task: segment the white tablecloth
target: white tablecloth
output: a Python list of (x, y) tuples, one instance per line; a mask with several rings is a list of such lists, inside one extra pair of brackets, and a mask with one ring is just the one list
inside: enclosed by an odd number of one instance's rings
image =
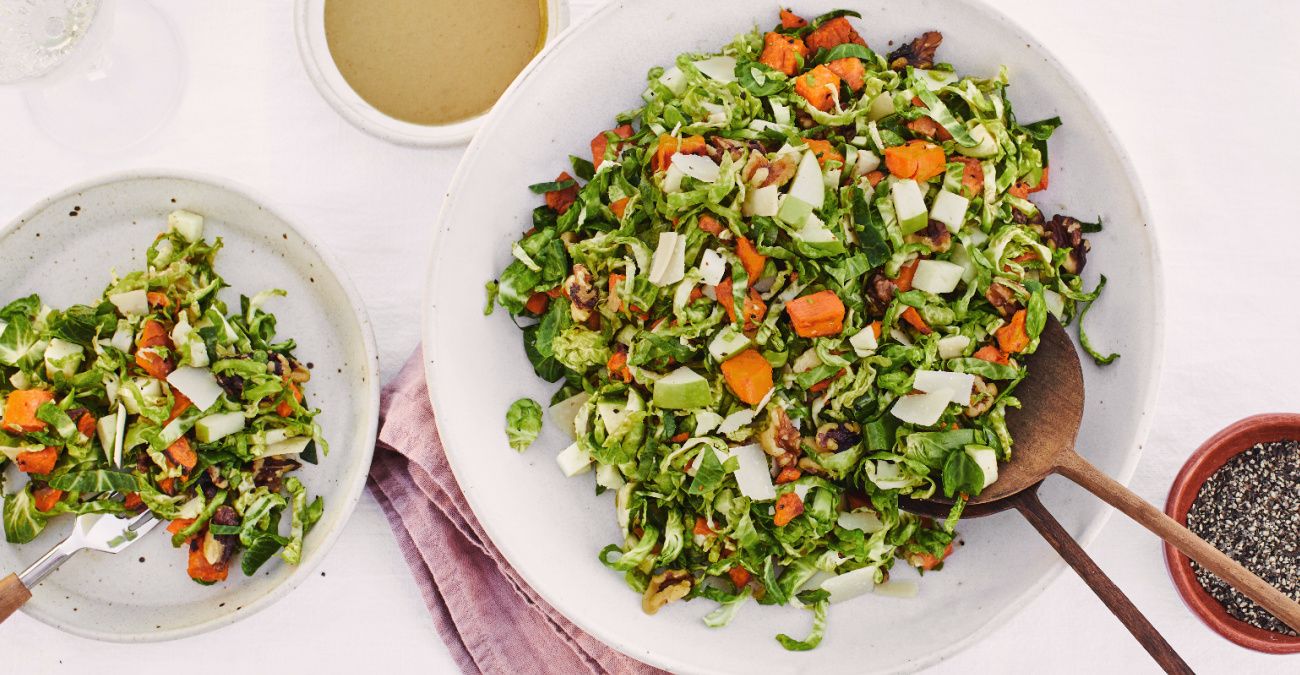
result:
[[(1300, 318), (1293, 292), (1300, 287), (1300, 225), (1296, 216), (1298, 170), (1290, 138), (1300, 101), (1299, 5), (1258, 0), (1248, 2), (1095, 0), (1085, 3), (990, 0), (1041, 38), (1095, 97), (1135, 160), (1153, 210), (1165, 261), (1168, 328), (1163, 387), (1152, 434), (1131, 487), (1159, 505), (1182, 461), (1206, 436), (1240, 416), (1300, 407), (1300, 361), (1294, 356)], [(0, 87), (0, 222), (7, 222), (40, 198), (75, 182), (124, 168), (157, 167), (205, 171), (245, 183), (338, 255), (362, 294), (375, 326), (385, 375), (391, 376), (418, 342), (424, 270), (434, 219), (463, 148), (417, 150), (388, 145), (352, 128), (319, 97), (303, 70), (294, 43), (291, 1), (251, 3), (160, 3), (177, 27), (189, 64), (189, 84), (174, 121), (148, 144), (110, 159), (53, 144), (34, 127), (18, 94)], [(66, 635), (19, 614), (0, 627), (4, 673), (229, 673), (232, 668), (287, 672), (443, 672), (453, 669), (374, 501), (367, 495), (318, 574), (267, 611), (214, 633), (177, 642), (137, 646), (103, 644)], [(935, 671), (1153, 672), (1153, 663), (1079, 580), (1067, 572), (1015, 618)], [(1155, 537), (1117, 516), (1088, 550), (1195, 669), (1202, 672), (1297, 672), (1300, 656), (1268, 657), (1241, 649), (1214, 635), (1183, 607), (1167, 576)], [(601, 0), (572, 0), (575, 22)]]

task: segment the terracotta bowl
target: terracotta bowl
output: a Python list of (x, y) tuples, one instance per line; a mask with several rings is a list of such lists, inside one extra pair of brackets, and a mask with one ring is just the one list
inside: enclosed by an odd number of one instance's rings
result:
[[(1206, 479), (1233, 457), (1259, 443), (1281, 440), (1300, 439), (1300, 414), (1272, 413), (1244, 418), (1220, 431), (1203, 443), (1190, 457), (1174, 481), (1166, 505), (1166, 513), (1185, 527), (1187, 513)], [(1196, 579), (1189, 558), (1166, 543), (1164, 549), (1166, 563), (1175, 585), (1185, 603), (1211, 628), (1236, 644), (1262, 652), (1280, 654), (1300, 653), (1300, 637), (1286, 636), (1252, 626), (1231, 616), (1218, 601), (1211, 597)]]

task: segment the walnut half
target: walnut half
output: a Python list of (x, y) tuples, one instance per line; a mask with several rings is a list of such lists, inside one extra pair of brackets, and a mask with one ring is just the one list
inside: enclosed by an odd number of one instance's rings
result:
[(652, 577), (643, 596), (643, 611), (647, 614), (652, 615), (667, 604), (682, 598), (689, 594), (693, 581), (692, 575), (684, 570), (668, 570)]

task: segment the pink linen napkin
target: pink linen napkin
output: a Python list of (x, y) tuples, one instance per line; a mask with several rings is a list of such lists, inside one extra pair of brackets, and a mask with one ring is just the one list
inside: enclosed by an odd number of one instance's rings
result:
[(447, 461), (428, 396), (421, 351), (417, 350), (382, 394), (380, 433), (368, 484), (386, 514), (440, 634), (458, 665), (466, 674), (522, 672), (616, 674), (642, 675), (662, 672), (611, 649), (568, 621), (525, 583), (488, 538), (468, 506)]

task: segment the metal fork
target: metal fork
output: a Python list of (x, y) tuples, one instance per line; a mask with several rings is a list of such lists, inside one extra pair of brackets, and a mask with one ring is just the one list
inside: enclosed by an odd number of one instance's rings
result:
[(20, 574), (11, 574), (0, 580), (0, 622), (4, 621), (31, 597), (31, 589), (76, 553), (88, 549), (115, 554), (126, 548), (152, 530), (160, 522), (148, 510), (129, 518), (120, 518), (111, 514), (87, 514), (77, 517), (70, 535)]

